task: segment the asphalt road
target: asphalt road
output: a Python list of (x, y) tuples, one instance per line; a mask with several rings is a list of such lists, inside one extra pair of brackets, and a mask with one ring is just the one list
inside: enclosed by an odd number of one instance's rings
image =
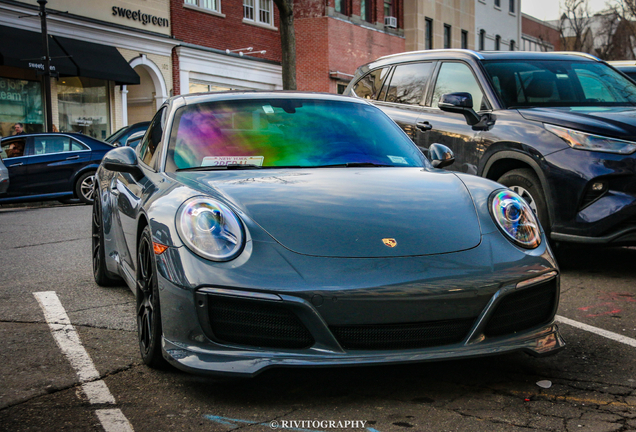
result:
[[(562, 290), (559, 316), (611, 332), (615, 340), (569, 324), (559, 325), (569, 346), (557, 355), (539, 360), (520, 353), (479, 359), (381, 367), (270, 370), (252, 379), (205, 378), (174, 371), (154, 371), (141, 364), (137, 349), (133, 295), (126, 287), (100, 288), (93, 282), (90, 257), (90, 206), (65, 206), (33, 209), (0, 210), (0, 431), (102, 431), (105, 423), (117, 431), (227, 431), (232, 430), (271, 431), (270, 421), (297, 431), (357, 430), (362, 431), (636, 431), (636, 347), (628, 344), (636, 341), (636, 248), (596, 249), (568, 249), (562, 252)], [(54, 290), (115, 404), (91, 403), (80, 386), (78, 376), (56, 342), (34, 293)], [(104, 422), (102, 417), (107, 410), (120, 412), (124, 421)], [(357, 428), (330, 428), (329, 420), (336, 426), (358, 420)], [(549, 389), (538, 386), (539, 381), (551, 381)]]

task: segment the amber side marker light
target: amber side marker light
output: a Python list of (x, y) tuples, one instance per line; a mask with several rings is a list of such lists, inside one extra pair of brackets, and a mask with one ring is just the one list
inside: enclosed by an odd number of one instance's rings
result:
[(168, 246), (155, 242), (153, 242), (153, 246), (154, 252), (156, 255), (160, 255), (168, 249)]

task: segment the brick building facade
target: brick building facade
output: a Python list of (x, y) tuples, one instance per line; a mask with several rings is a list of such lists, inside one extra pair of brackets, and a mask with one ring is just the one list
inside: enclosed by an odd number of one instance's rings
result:
[[(226, 1), (221, 4), (214, 0), (172, 0), (170, 5), (173, 37), (181, 42), (172, 52), (174, 94), (233, 89), (277, 90), (282, 88), (281, 51), (278, 10), (271, 1), (258, 0)], [(297, 90), (330, 92), (334, 93), (342, 90), (358, 66), (381, 56), (404, 51), (403, 22), (403, 0), (295, 0), (295, 27), (297, 58)], [(385, 22), (387, 16), (394, 17)]]

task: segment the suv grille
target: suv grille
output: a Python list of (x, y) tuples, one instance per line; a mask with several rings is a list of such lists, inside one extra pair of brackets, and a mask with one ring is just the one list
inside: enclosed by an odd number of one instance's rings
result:
[(301, 349), (311, 347), (314, 343), (313, 337), (297, 316), (285, 306), (269, 302), (222, 297), (211, 297), (209, 303), (209, 314), (210, 324), (216, 338), (222, 342), (261, 347)]
[(557, 280), (556, 278), (547, 282), (512, 293), (504, 297), (497, 306), (487, 325), (484, 333), (487, 336), (496, 336), (513, 333), (524, 330), (549, 322), (553, 316), (557, 293)]
[(384, 350), (415, 349), (459, 343), (466, 337), (474, 322), (474, 318), (468, 319), (399, 324), (340, 326), (331, 326), (330, 329), (339, 343), (344, 349), (355, 350)]

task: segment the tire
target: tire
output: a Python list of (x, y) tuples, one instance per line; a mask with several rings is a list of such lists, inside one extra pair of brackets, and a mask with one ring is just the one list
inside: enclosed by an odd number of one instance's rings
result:
[(548, 211), (544, 193), (539, 179), (533, 170), (529, 169), (516, 169), (506, 173), (498, 179), (498, 182), (508, 187), (522, 197), (530, 206), (535, 213), (547, 235), (550, 231), (550, 224)]
[(106, 287), (120, 285), (123, 283), (122, 279), (107, 270), (106, 265), (104, 247), (103, 219), (102, 215), (100, 202), (98, 199), (93, 202), (92, 223), (92, 255), (93, 273), (95, 281), (99, 286)]
[(136, 292), (137, 300), (136, 315), (139, 345), (141, 356), (145, 364), (152, 368), (159, 369), (164, 369), (169, 365), (163, 357), (161, 350), (162, 327), (161, 320), (161, 314), (155, 257), (150, 227), (146, 225), (138, 242), (137, 261)]
[(95, 192), (94, 181), (95, 171), (90, 171), (92, 172), (87, 172), (81, 175), (76, 182), (75, 187), (75, 194), (78, 199), (82, 202), (86, 204), (93, 204), (94, 190)]

